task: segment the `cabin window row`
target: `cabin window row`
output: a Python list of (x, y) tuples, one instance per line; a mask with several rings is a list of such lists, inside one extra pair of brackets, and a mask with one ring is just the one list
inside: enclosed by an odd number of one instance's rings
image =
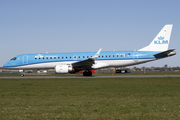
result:
[[(103, 56), (99, 56), (99, 58), (102, 57), (102, 58), (106, 57), (107, 59), (107, 57), (111, 57), (111, 56), (110, 54), (109, 56), (107, 55)], [(123, 57), (123, 55), (116, 55), (116, 57)], [(130, 55), (124, 55), (124, 57), (130, 57)], [(115, 57), (115, 55), (112, 56), (113, 57)]]
[[(42, 57), (38, 58), (34, 58), (37, 59), (61, 59), (59, 58), (61, 57)], [(107, 56), (109, 55), (102, 56), (104, 55), (100, 56), (97, 57), (101, 58), (105, 58), (103, 57), (108, 58), (106, 57), (111, 57), (111, 55)], [(76, 56), (72, 57), (69, 57), (71, 59), (72, 58), (76, 59), (77, 58), (81, 58), (79, 55), (78, 57)], [(116, 55), (116, 57), (123, 57), (123, 55)], [(62, 57), (61, 58), (62, 59), (68, 59), (68, 57)], [(124, 55), (124, 57), (130, 57), (130, 55)], [(86, 56), (86, 58), (93, 57), (91, 56)], [(115, 55), (112, 55), (112, 57), (115, 57)], [(81, 57), (84, 58), (85, 58), (85, 56)]]
[[(37, 59), (57, 59), (55, 58), (59, 59), (61, 59), (59, 58), (61, 57), (44, 57), (46, 58), (43, 57), (41, 58), (34, 58)], [(77, 58), (82, 58), (80, 56), (78, 57), (74, 56), (75, 60)], [(62, 59), (68, 59), (68, 57), (62, 57), (61, 58)], [(73, 57), (69, 57), (71, 59)], [(83, 58), (85, 58), (84, 55)], [(89, 58), (89, 56), (86, 57)], [(92, 57), (92, 56), (91, 55), (91, 57)]]

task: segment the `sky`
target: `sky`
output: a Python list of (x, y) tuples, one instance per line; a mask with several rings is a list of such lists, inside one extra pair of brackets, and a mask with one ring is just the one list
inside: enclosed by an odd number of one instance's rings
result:
[(178, 55), (167, 58), (139, 65), (135, 67), (145, 66), (150, 67), (150, 66), (161, 67), (166, 64), (172, 67), (180, 66), (179, 58), (180, 60), (180, 41), (179, 37), (180, 29), (180, 0), (151, 0), (147, 1), (143, 0), (28, 0), (2, 0), (0, 3), (0, 66), (2, 66), (9, 60), (15, 56), (20, 54), (39, 53), (43, 53), (47, 52), (51, 53), (66, 52), (85, 52), (98, 51), (98, 49), (102, 47), (102, 51), (111, 51), (137, 50), (150, 44), (150, 43), (162, 28), (167, 24), (173, 24), (173, 27), (169, 49), (175, 48)]

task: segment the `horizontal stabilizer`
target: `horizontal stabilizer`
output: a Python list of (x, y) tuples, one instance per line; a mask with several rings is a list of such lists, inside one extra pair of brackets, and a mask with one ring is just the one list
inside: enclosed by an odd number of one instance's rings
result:
[(154, 56), (166, 55), (174, 51), (176, 49), (171, 49), (169, 50), (155, 54)]

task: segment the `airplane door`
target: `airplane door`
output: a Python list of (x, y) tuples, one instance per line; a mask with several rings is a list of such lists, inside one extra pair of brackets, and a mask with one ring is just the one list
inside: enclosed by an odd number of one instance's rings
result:
[(26, 64), (24, 65), (28, 64), (28, 55), (24, 55), (23, 58), (23, 64)]
[(133, 53), (133, 59), (136, 63), (138, 60), (138, 53), (139, 52), (135, 51)]

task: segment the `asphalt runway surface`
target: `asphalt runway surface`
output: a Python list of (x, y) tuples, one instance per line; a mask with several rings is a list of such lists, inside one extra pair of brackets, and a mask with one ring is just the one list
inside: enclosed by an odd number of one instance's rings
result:
[(61, 78), (93, 78), (91, 79), (96, 78), (149, 78), (156, 77), (154, 78), (163, 77), (180, 77), (180, 75), (121, 75), (117, 76), (29, 76), (19, 77), (21, 76), (17, 77), (0, 77), (0, 79), (46, 79)]

